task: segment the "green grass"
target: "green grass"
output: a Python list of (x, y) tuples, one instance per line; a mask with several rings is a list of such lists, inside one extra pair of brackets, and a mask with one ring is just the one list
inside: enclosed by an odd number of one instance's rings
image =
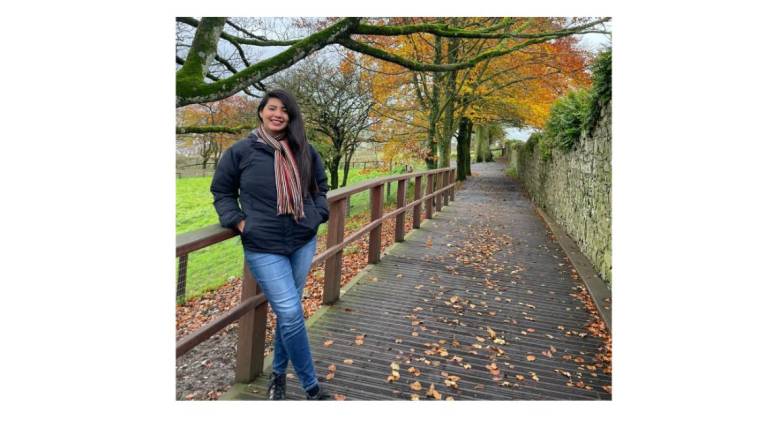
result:
[[(243, 259), (240, 238), (234, 238), (191, 253), (188, 259), (187, 270), (186, 299), (193, 298), (220, 287), (232, 276), (237, 277), (242, 276)], [(203, 228), (210, 225), (219, 223), (218, 216), (213, 205), (213, 198), (210, 192), (211, 176), (176, 179), (176, 233), (178, 234)], [(350, 217), (369, 210), (369, 192), (365, 191), (352, 195)], [(375, 178), (390, 175), (386, 170), (361, 173), (362, 169), (351, 169), (347, 186)], [(386, 201), (384, 205), (396, 202), (397, 185), (393, 182), (388, 200), (385, 187), (384, 192)], [(407, 191), (410, 200), (413, 196), (413, 180)], [(326, 231), (326, 223), (319, 228), (319, 235), (324, 235)], [(427, 169), (418, 165), (414, 168), (419, 171)], [(344, 172), (340, 172), (340, 179)]]

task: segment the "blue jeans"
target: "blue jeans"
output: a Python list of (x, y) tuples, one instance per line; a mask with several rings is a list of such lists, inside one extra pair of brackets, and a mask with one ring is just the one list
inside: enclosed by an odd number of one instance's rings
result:
[(277, 318), (277, 323), (274, 334), (273, 373), (285, 374), (289, 359), (305, 391), (313, 387), (318, 383), (310, 350), (309, 341), (304, 322), (302, 303), (303, 290), (316, 248), (316, 237), (313, 238), (290, 256), (255, 252), (245, 250), (244, 254), (250, 270), (268, 301)]

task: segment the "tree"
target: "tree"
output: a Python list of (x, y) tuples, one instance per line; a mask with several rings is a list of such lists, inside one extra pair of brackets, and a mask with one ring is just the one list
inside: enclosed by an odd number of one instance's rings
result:
[[(287, 68), (313, 53), (329, 45), (337, 44), (357, 52), (400, 65), (410, 70), (444, 72), (472, 67), (487, 59), (503, 56), (527, 47), (575, 34), (602, 32), (595, 27), (610, 18), (593, 20), (585, 24), (570, 26), (554, 31), (533, 33), (523, 30), (508, 32), (499, 32), (500, 28), (518, 19), (504, 18), (501, 26), (490, 26), (468, 29), (455, 28), (441, 23), (405, 25), (368, 24), (364, 19), (356, 17), (344, 18), (300, 39), (288, 40), (271, 40), (255, 34), (233, 20), (221, 17), (206, 17), (199, 20), (180, 16), (176, 21), (195, 28), (195, 33), (184, 58), (177, 53), (177, 63), (181, 65), (176, 74), (176, 107), (219, 100), (259, 85), (261, 81), (278, 72)], [(367, 36), (392, 37), (422, 34), (431, 34), (435, 36), (450, 38), (503, 40), (507, 42), (493, 49), (489, 49), (463, 62), (448, 64), (422, 63), (387, 51), (352, 36)], [(246, 58), (244, 46), (288, 46), (285, 50), (269, 58), (256, 62)], [(216, 54), (220, 41), (224, 41), (235, 48), (244, 61), (242, 69)], [(212, 66), (222, 67), (231, 73), (226, 76), (211, 74)], [(223, 30), (227, 26), (239, 34)]]
[[(391, 66), (374, 58), (363, 66), (381, 72), (376, 76), (377, 114), (394, 119), (399, 117), (404, 137), (422, 136), (425, 147), (421, 152), (429, 168), (436, 166), (439, 154), (439, 166), (449, 166), (451, 141), (455, 135), (457, 139), (458, 179), (463, 180), (469, 172), (469, 139), (474, 124), (502, 122), (506, 125), (540, 127), (546, 117), (548, 107), (560, 92), (572, 85), (573, 77), (584, 77), (584, 55), (574, 48), (574, 41), (564, 37), (550, 43), (535, 44), (503, 56), (489, 58), (470, 68), (445, 72), (411, 71), (399, 65)], [(398, 43), (390, 42), (386, 47), (404, 57), (411, 57), (423, 62), (456, 64), (475, 58), (485, 52), (505, 46), (507, 40), (443, 38), (436, 35), (432, 38), (401, 36)], [(470, 29), (480, 27), (494, 27), (506, 33), (515, 33), (525, 29), (540, 33), (555, 32), (567, 26), (566, 20), (555, 18), (542, 18), (523, 20), (503, 20), (491, 18), (449, 18), (449, 25), (455, 28)], [(404, 26), (434, 23), (435, 19), (404, 18), (398, 23)], [(400, 105), (391, 103), (391, 93), (398, 93)], [(387, 41), (375, 41), (382, 45)]]

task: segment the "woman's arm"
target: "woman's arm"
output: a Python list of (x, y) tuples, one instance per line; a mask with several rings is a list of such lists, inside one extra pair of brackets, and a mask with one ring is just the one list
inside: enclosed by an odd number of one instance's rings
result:
[(323, 162), (318, 152), (310, 145), (313, 163), (313, 171), (315, 180), (319, 188), (318, 192), (313, 193), (313, 199), (323, 219), (321, 223), (327, 222), (329, 217), (329, 205), (326, 196), (328, 190), (327, 179)]
[(235, 153), (231, 147), (225, 151), (220, 159), (212, 181), (210, 189), (214, 197), (214, 205), (219, 217), (220, 223), (223, 227), (241, 230), (245, 216), (238, 203), (240, 176), (240, 172)]

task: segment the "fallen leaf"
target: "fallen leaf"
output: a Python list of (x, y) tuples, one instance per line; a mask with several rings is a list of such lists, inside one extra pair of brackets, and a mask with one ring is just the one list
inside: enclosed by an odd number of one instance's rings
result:
[(359, 335), (355, 337), (355, 344), (358, 345), (363, 345), (364, 343), (365, 334), (361, 335)]
[(346, 400), (346, 396), (341, 394), (334, 394), (334, 399), (337, 400), (341, 401)]
[(390, 365), (391, 369), (394, 370), (399, 370), (399, 364), (395, 362), (392, 362)]
[(419, 381), (413, 382), (415, 383), (410, 384), (410, 388), (414, 391), (419, 391), (423, 388), (422, 387)]
[(451, 400), (449, 401), (453, 401), (455, 399), (451, 396), (447, 396), (445, 400), (447, 401)]
[(431, 384), (426, 394), (427, 396), (431, 396), (432, 397), (436, 400), (440, 400), (442, 399), (442, 395), (436, 390), (434, 384)]
[(524, 380), (525, 377), (524, 376), (520, 374), (516, 374), (515, 377), (518, 381), (520, 381)]
[(492, 339), (496, 338), (496, 333), (491, 327), (487, 326), (487, 330), (488, 334)]
[(327, 347), (333, 344), (335, 342), (332, 340), (327, 340), (324, 342), (324, 346)]
[(326, 375), (326, 381), (330, 381), (334, 378), (335, 374), (331, 372)]
[(528, 361), (535, 361), (536, 359), (537, 358), (533, 355), (527, 355), (526, 358)]
[(418, 369), (414, 367), (410, 367), (408, 370), (408, 372), (413, 374), (413, 375), (418, 377), (421, 373)]
[(328, 366), (328, 370), (331, 372), (335, 372), (336, 370), (336, 365), (334, 364), (332, 364)]
[(353, 364), (354, 362), (354, 360), (350, 359), (345, 359), (343, 362), (343, 363), (348, 364)]
[(413, 332), (410, 334), (414, 337), (418, 337), (419, 335), (419, 333), (417, 332)]
[(420, 400), (420, 399), (419, 395), (415, 394), (411, 394), (410, 399), (410, 400), (415, 401)]

